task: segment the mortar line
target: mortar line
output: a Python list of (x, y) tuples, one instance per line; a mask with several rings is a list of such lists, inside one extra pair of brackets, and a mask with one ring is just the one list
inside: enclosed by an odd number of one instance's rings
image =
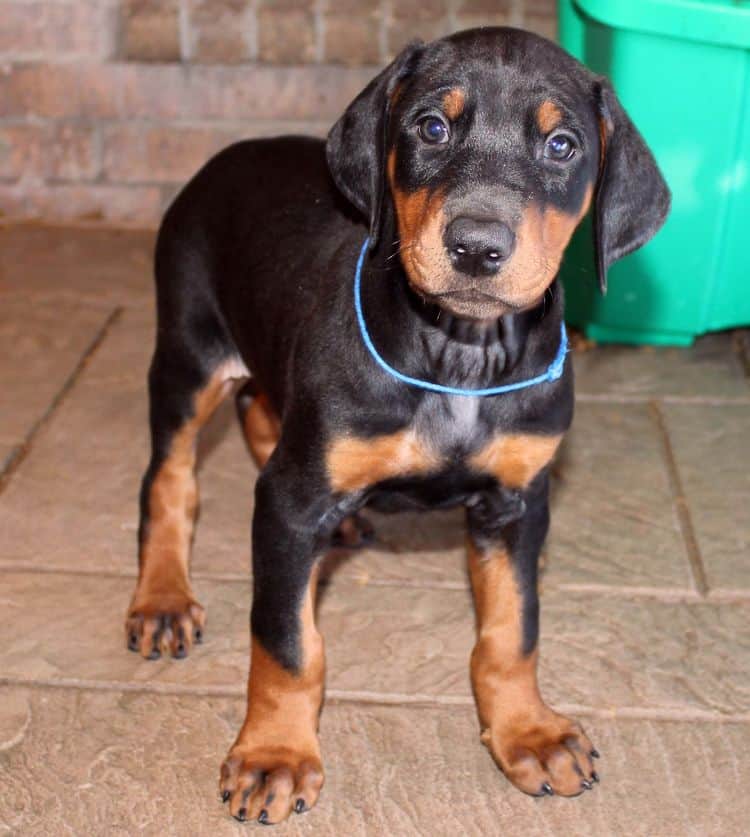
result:
[(47, 425), (78, 381), (81, 375), (112, 327), (122, 314), (124, 308), (117, 306), (107, 317), (79, 359), (75, 366), (40, 417), (34, 422), (21, 443), (9, 460), (0, 474), (0, 496), (4, 492), (12, 477), (30, 453), (40, 431)]
[[(547, 583), (543, 582), (543, 595), (567, 593), (633, 600), (649, 599), (667, 604), (742, 604), (750, 602), (750, 589), (737, 589), (715, 588), (703, 596), (693, 589), (570, 582)], [(423, 591), (454, 592), (470, 593), (470, 585), (459, 581), (416, 581), (408, 579), (371, 578), (337, 571), (332, 581), (321, 579), (318, 586), (323, 589), (338, 581), (353, 587), (404, 588)], [(90, 578), (133, 580), (137, 578), (137, 570), (93, 569), (71, 567), (31, 566), (22, 562), (0, 560), (0, 574), (20, 574), (57, 575)], [(200, 582), (236, 584), (246, 586), (253, 580), (249, 569), (247, 573), (200, 572), (191, 574), (192, 581)]]
[[(104, 692), (121, 692), (180, 697), (210, 697), (243, 699), (247, 696), (244, 683), (235, 686), (221, 685), (209, 685), (201, 686), (172, 683), (120, 681), (96, 681), (80, 678), (46, 678), (32, 679), (8, 675), (0, 677), (0, 686), (33, 689), (49, 689)], [(626, 706), (597, 707), (584, 704), (554, 703), (555, 709), (566, 714), (610, 720), (648, 720), (678, 722), (732, 723), (750, 724), (750, 712), (722, 713), (703, 709)], [(417, 693), (380, 692), (365, 690), (326, 689), (325, 703), (362, 705), (439, 707), (457, 706), (474, 707), (474, 699), (469, 695), (436, 695)]]
[(617, 405), (637, 404), (646, 405), (658, 398), (661, 402), (666, 404), (712, 406), (744, 406), (750, 404), (750, 396), (720, 396), (664, 395), (599, 394), (595, 393), (577, 392), (576, 401), (580, 403), (599, 403)]
[(649, 410), (657, 427), (661, 440), (663, 453), (667, 467), (673, 502), (676, 510), (689, 565), (696, 590), (703, 598), (710, 592), (703, 561), (692, 521), (692, 517), (689, 509), (663, 411), (658, 399), (652, 399), (649, 403)]

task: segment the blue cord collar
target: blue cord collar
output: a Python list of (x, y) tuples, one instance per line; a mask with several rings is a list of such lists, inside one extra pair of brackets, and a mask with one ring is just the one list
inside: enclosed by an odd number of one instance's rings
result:
[(371, 356), (380, 367), (390, 375), (403, 383), (429, 391), (452, 395), (479, 397), (497, 395), (526, 388), (540, 384), (557, 380), (562, 376), (568, 345), (568, 340), (565, 324), (561, 322), (560, 343), (556, 356), (543, 374), (529, 379), (491, 388), (475, 389), (454, 388), (404, 375), (387, 363), (378, 352), (373, 343), (367, 328), (363, 313), (361, 299), (361, 276), (364, 260), (370, 240), (367, 236), (362, 246), (357, 263), (354, 281), (354, 302), (357, 319), (362, 339)]

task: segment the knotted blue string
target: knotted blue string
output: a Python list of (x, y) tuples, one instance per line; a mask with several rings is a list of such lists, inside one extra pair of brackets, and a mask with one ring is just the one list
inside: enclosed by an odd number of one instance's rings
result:
[(357, 319), (362, 339), (370, 354), (377, 364), (391, 376), (409, 385), (433, 392), (452, 395), (478, 397), (497, 395), (526, 388), (547, 382), (558, 380), (563, 372), (566, 354), (568, 350), (568, 340), (565, 325), (561, 323), (561, 338), (557, 354), (545, 372), (533, 378), (500, 386), (480, 389), (468, 389), (451, 387), (411, 377), (403, 374), (388, 364), (377, 351), (368, 332), (363, 313), (361, 299), (361, 276), (364, 260), (369, 244), (369, 237), (364, 241), (358, 258), (354, 280), (354, 302)]

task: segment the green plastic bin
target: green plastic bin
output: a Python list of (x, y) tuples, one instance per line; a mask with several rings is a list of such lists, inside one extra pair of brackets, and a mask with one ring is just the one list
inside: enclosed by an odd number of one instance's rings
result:
[(651, 147), (673, 193), (673, 207), (665, 227), (647, 246), (617, 263), (610, 269), (608, 294), (603, 299), (595, 289), (590, 227), (579, 230), (567, 252), (562, 272), (567, 294), (567, 319), (595, 341), (687, 345), (700, 333), (750, 323), (750, 0), (559, 0), (560, 35), (562, 46), (597, 73), (609, 76), (625, 107)]

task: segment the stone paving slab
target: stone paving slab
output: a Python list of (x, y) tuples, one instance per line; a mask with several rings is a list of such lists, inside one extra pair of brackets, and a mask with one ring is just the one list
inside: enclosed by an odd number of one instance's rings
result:
[(100, 306), (93, 306), (70, 300), (63, 300), (55, 302), (4, 297), (0, 306), (0, 390), (3, 394), (3, 407), (0, 411), (0, 443), (8, 447), (22, 443), (34, 425), (45, 413), (103, 326), (110, 312)]
[[(141, 476), (148, 462), (148, 434), (146, 374), (153, 342), (151, 317), (136, 310), (125, 310), (79, 380), (74, 396), (62, 404), (52, 423), (41, 433), (24, 465), (4, 492), (0, 506), (0, 527), (6, 534), (0, 562), (112, 571), (136, 572), (137, 500)], [(199, 540), (196, 544), (194, 570), (248, 572), (250, 563), (249, 534), (255, 472), (242, 440), (229, 403), (208, 432), (201, 449), (210, 461), (210, 477), (202, 486), (202, 512), (213, 524), (199, 527)], [(60, 504), (60, 497), (71, 498), (69, 503)], [(217, 444), (218, 438), (226, 436), (225, 444)], [(66, 536), (75, 530), (75, 540)]]
[(112, 305), (139, 302), (153, 306), (152, 254), (155, 238), (153, 231), (82, 228), (48, 227), (32, 224), (0, 225), (0, 274), (4, 293), (37, 300), (44, 297), (66, 297), (74, 301), (86, 300)]
[[(549, 701), (559, 706), (581, 706), (603, 711), (641, 708), (668, 715), (748, 716), (750, 672), (736, 661), (748, 658), (750, 605), (669, 602), (549, 592), (542, 599), (542, 684)], [(250, 585), (239, 582), (199, 582), (195, 592), (208, 611), (207, 641), (185, 661), (146, 661), (124, 649), (124, 615), (132, 589), (130, 579), (50, 573), (3, 573), (0, 577), (7, 620), (0, 656), (0, 670), (8, 677), (25, 681), (135, 683), (155, 688), (204, 689), (242, 693), (247, 675)], [(323, 591), (319, 607), (319, 623), (327, 643), (329, 689), (353, 694), (390, 695), (389, 699), (471, 700), (467, 663), (475, 635), (469, 591), (361, 585), (335, 577)]]
[[(322, 715), (321, 734), (328, 779), (315, 810), (292, 819), (272, 833), (310, 835), (473, 835), (520, 834), (543, 837), (557, 834), (650, 837), (733, 837), (746, 834), (750, 816), (744, 755), (750, 746), (750, 726), (742, 724), (667, 723), (592, 720), (585, 726), (602, 753), (600, 785), (577, 799), (530, 799), (509, 786), (478, 742), (477, 723), (471, 707), (395, 707), (328, 703)], [(4, 688), (0, 692), (0, 830), (18, 834), (55, 835), (62, 833), (127, 835), (244, 834), (257, 832), (257, 826), (235, 823), (218, 801), (217, 769), (242, 719), (243, 701), (235, 699), (58, 689)]]
[(710, 587), (728, 590), (747, 590), (750, 586), (750, 406), (725, 406), (721, 407), (666, 405), (664, 411), (675, 457)]
[(717, 399), (722, 398), (750, 400), (750, 387), (739, 356), (734, 350), (730, 331), (702, 336), (688, 349), (677, 348), (637, 347), (614, 345), (602, 345), (593, 350), (573, 353), (577, 394), (617, 397), (655, 397)]

